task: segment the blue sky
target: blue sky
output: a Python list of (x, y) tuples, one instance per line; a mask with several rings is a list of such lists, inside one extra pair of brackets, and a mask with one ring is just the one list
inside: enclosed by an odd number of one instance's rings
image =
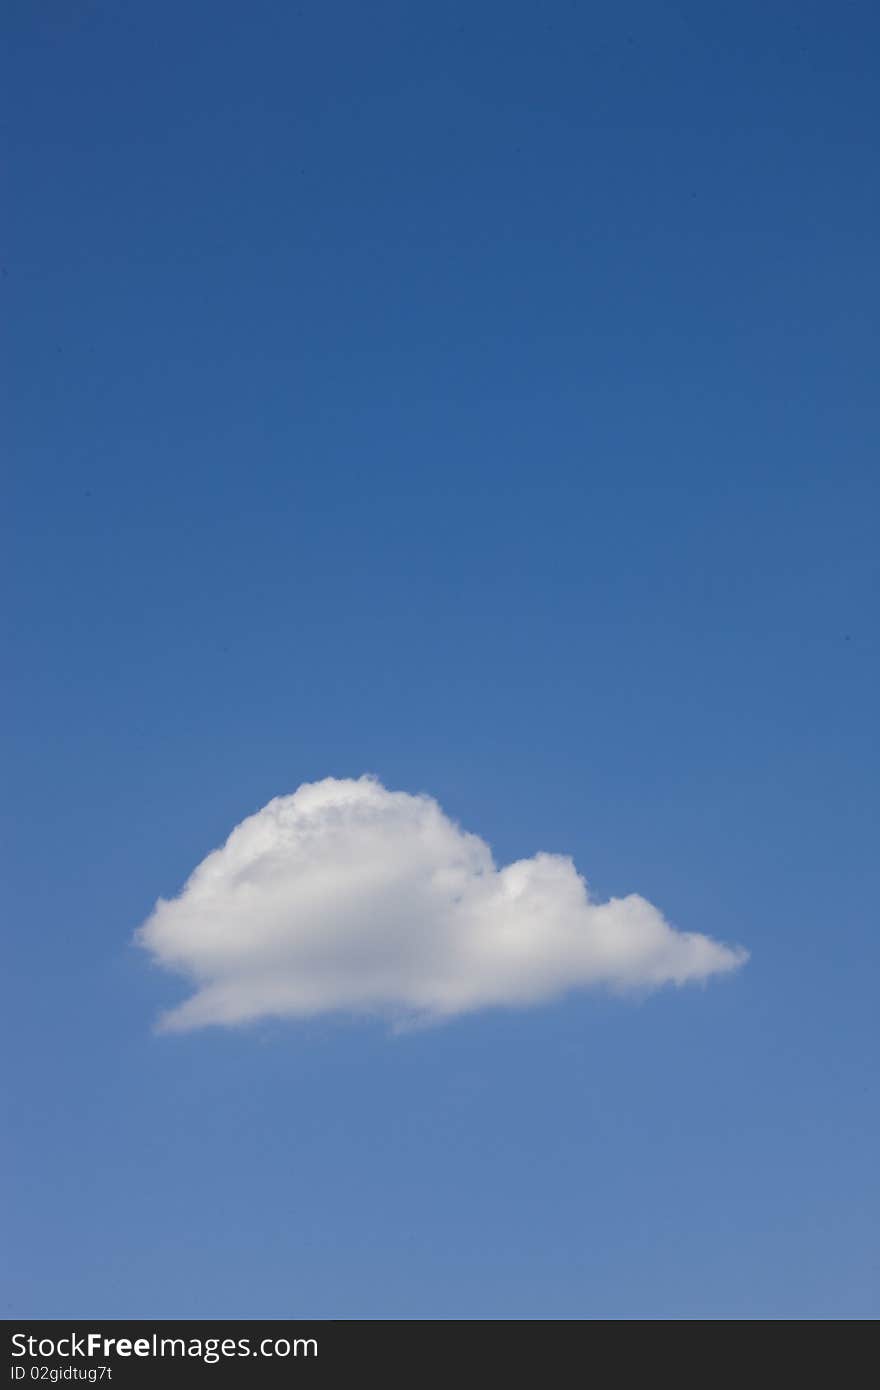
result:
[[(22, 3), (4, 17), (7, 200), (1, 282), (7, 330), (4, 693), (5, 1067), (12, 1125), (4, 1157), (6, 1317), (870, 1317), (878, 1314), (877, 861), (877, 10), (869, 5), (267, 3)], [(185, 990), (132, 946), (133, 930), (245, 816), (304, 782), (370, 772), (391, 788), (430, 793), (504, 863), (545, 850), (572, 855), (599, 898), (640, 892), (681, 929), (744, 944), (752, 958), (737, 974), (630, 1000), (587, 990), (532, 1008), (488, 1010), (411, 1034), (329, 1016), (156, 1036), (153, 1023)]]

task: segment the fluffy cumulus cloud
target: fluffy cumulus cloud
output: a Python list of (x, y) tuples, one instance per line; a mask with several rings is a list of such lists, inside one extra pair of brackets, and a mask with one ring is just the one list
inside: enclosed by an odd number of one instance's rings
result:
[(175, 900), (160, 900), (136, 938), (161, 964), (191, 979), (195, 993), (161, 1020), (167, 1029), (184, 1030), (211, 1024), (229, 1025), (272, 1016), (307, 1017), (330, 1011), (389, 1015), (398, 1020), (437, 1020), (492, 1006), (521, 1006), (539, 1003), (579, 987), (648, 988), (699, 980), (737, 968), (746, 955), (703, 935), (675, 930), (655, 907), (637, 894), (595, 903), (570, 858), (544, 852), (498, 869), (486, 842), (456, 825), (430, 796), (389, 791), (372, 777), (355, 780), (326, 779), (275, 799), (235, 828), (224, 845), (203, 859)]

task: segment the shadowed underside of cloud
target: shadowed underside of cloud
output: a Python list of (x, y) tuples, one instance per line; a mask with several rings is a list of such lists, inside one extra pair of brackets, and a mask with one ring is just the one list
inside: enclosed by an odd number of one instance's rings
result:
[(330, 1011), (388, 1015), (399, 1021), (438, 1020), (491, 1006), (534, 1005), (577, 987), (596, 985), (642, 989), (701, 980), (737, 968), (747, 955), (702, 935), (674, 930), (657, 909), (637, 894), (597, 904), (569, 858), (544, 852), (497, 869), (487, 843), (453, 823), (431, 797), (387, 790), (373, 777), (354, 780), (325, 779), (273, 800), (234, 829), (223, 847), (205, 857), (174, 901), (161, 900), (135, 937), (159, 963), (192, 979), (196, 992), (161, 1020), (163, 1029), (179, 1030), (279, 1016), (306, 1017)]

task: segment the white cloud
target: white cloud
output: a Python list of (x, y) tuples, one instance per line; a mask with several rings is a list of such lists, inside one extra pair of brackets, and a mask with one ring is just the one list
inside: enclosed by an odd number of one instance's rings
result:
[(542, 853), (497, 869), (487, 843), (452, 822), (432, 797), (387, 791), (375, 778), (304, 783), (294, 794), (274, 799), (234, 829), (224, 846), (205, 857), (174, 901), (160, 900), (136, 938), (160, 963), (191, 978), (196, 992), (162, 1019), (162, 1027), (178, 1030), (278, 1016), (305, 1017), (329, 1011), (391, 1015), (398, 1019), (441, 1019), (490, 1006), (535, 1004), (582, 986), (649, 988), (698, 980), (736, 968), (747, 956), (700, 934), (675, 931), (649, 902), (637, 895), (596, 903), (569, 857)]

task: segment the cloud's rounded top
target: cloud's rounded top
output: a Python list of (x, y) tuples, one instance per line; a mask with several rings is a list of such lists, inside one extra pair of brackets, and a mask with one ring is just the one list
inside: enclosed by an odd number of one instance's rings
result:
[(276, 798), (233, 830), (223, 847), (206, 856), (177, 898), (159, 902), (136, 938), (162, 964), (185, 974), (196, 984), (195, 994), (162, 1019), (167, 1029), (236, 1023), (267, 1016), (308, 1016), (327, 1011), (388, 1014), (398, 1018), (442, 1018), (492, 1005), (528, 1005), (579, 986), (650, 987), (701, 979), (737, 967), (747, 956), (700, 934), (676, 932), (650, 903), (636, 895), (595, 904), (570, 858), (542, 853), (497, 870), (486, 842), (455, 825), (430, 796), (388, 791), (375, 777), (328, 779)]

